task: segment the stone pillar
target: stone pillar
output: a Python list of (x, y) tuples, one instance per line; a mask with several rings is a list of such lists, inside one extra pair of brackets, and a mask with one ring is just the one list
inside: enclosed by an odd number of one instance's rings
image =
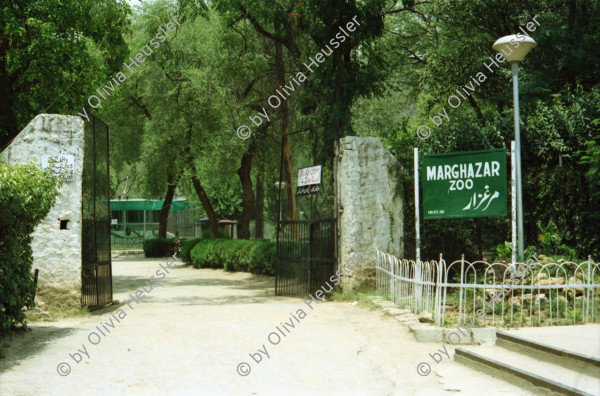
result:
[[(41, 114), (36, 117), (22, 130), (2, 153), (2, 157), (10, 164), (23, 164), (32, 162), (41, 169), (42, 157), (48, 155), (68, 155), (74, 157), (74, 180), (64, 182), (53, 206), (46, 217), (35, 229), (32, 240), (33, 262), (32, 269), (39, 268), (38, 289), (35, 301), (54, 304), (81, 305), (81, 280), (82, 250), (81, 245), (82, 225), (81, 216), (83, 149), (84, 141), (83, 122), (75, 123), (76, 117), (60, 115)], [(61, 220), (67, 220), (66, 229), (60, 229)], [(67, 126), (61, 131), (60, 126)]]
[(342, 286), (346, 291), (362, 287), (375, 289), (375, 279), (376, 248), (400, 257), (403, 252), (403, 209), (401, 175), (403, 170), (399, 162), (383, 145), (377, 138), (349, 136), (341, 139), (335, 150), (337, 161), (335, 169), (337, 195), (339, 211), (338, 215), (339, 233), (339, 263), (343, 266), (355, 252), (358, 263), (346, 278), (342, 280)]

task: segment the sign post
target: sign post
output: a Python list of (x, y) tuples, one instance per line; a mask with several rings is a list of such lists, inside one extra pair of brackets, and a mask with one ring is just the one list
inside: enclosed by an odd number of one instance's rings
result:
[(423, 155), (423, 193), (424, 219), (463, 218), (497, 216), (507, 216), (507, 190), (506, 149), (492, 149), (488, 150)]
[(311, 167), (298, 170), (298, 178), (296, 195), (309, 195), (320, 192), (321, 178), (321, 165)]

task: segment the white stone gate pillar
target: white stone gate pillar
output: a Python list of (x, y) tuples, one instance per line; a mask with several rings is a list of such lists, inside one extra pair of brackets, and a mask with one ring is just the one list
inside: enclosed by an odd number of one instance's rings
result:
[(401, 258), (403, 253), (403, 201), (400, 177), (403, 170), (399, 162), (383, 145), (377, 138), (349, 136), (341, 139), (335, 150), (337, 160), (334, 170), (336, 182), (338, 204), (339, 244), (338, 260), (341, 265), (348, 261), (352, 252), (357, 254), (358, 264), (342, 282), (342, 288), (351, 290), (358, 287), (366, 287), (375, 288), (376, 272), (376, 248)]

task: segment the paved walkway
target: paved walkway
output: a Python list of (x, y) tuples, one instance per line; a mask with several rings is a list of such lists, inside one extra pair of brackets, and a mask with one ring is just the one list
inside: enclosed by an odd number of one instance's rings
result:
[[(163, 280), (140, 301), (96, 311), (91, 317), (32, 324), (28, 333), (13, 340), (8, 357), (0, 361), (0, 395), (282, 395), (445, 395), (460, 392), (467, 395), (530, 395), (519, 388), (445, 359), (426, 377), (420, 376), (415, 369), (421, 361), (432, 362), (428, 355), (442, 345), (417, 343), (405, 327), (376, 311), (371, 312), (348, 303), (323, 303), (309, 307), (302, 299), (273, 296), (273, 278), (206, 269), (198, 270), (178, 263)], [(113, 262), (114, 298), (123, 302), (147, 281), (165, 261), (126, 257)], [(63, 376), (58, 374), (57, 367), (62, 361), (70, 366), (70, 374)], [(63, 363), (58, 369), (65, 374), (69, 368)]]
[(600, 359), (600, 324), (586, 324), (584, 325), (568, 326), (534, 327), (524, 328), (508, 331), (516, 336), (520, 337), (579, 354)]

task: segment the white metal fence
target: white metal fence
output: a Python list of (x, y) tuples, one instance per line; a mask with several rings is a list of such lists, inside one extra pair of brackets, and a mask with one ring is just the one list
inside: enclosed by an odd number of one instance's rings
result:
[[(440, 253), (439, 261), (416, 262), (412, 260), (400, 259), (377, 249), (376, 276), (377, 290), (382, 292), (401, 307), (410, 308), (415, 315), (427, 310), (432, 314), (437, 325), (444, 326), (456, 321), (460, 324), (470, 320), (479, 308), (486, 312), (485, 323), (495, 326), (509, 325), (546, 325), (587, 323), (600, 319), (600, 293), (596, 292), (600, 285), (600, 264), (592, 262), (591, 258), (580, 264), (571, 262), (549, 263), (528, 261), (529, 268), (520, 282), (516, 282), (513, 274), (518, 272), (517, 267), (525, 263), (504, 264), (479, 261), (471, 263), (463, 259), (447, 265)], [(491, 297), (496, 292), (497, 299)]]

